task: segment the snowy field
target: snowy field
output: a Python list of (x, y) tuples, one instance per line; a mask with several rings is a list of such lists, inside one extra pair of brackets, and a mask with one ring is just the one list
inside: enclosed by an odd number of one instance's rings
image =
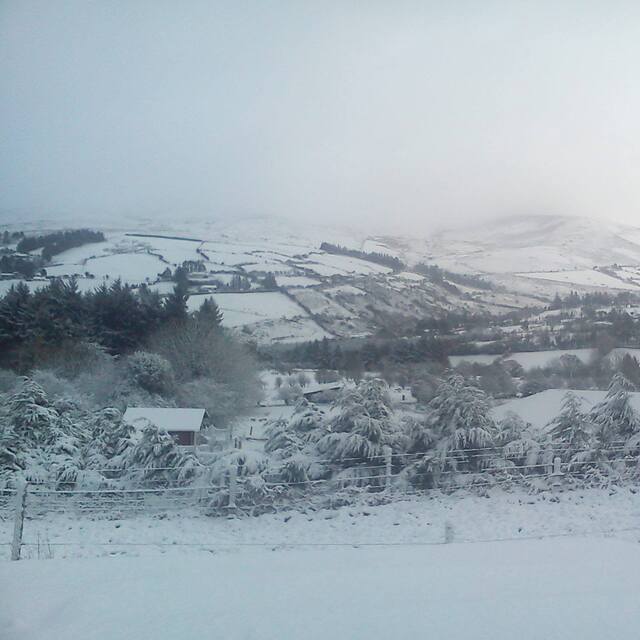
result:
[(584, 269), (582, 270), (561, 271), (553, 272), (534, 272), (522, 273), (516, 274), (522, 277), (560, 282), (590, 287), (603, 287), (611, 289), (620, 289), (636, 291), (640, 289), (637, 285), (629, 282), (625, 282), (619, 279), (592, 269)]
[[(271, 547), (305, 545), (435, 543), (443, 542), (446, 522), (453, 526), (455, 541), (474, 542), (574, 535), (602, 535), (617, 532), (632, 539), (640, 538), (640, 496), (635, 489), (600, 490), (596, 489), (572, 490), (556, 496), (546, 492), (535, 494), (517, 487), (508, 491), (497, 485), (476, 496), (462, 490), (450, 496), (433, 490), (424, 495), (411, 496), (400, 494), (391, 503), (373, 506), (362, 502), (336, 509), (323, 508), (309, 500), (301, 500), (296, 510), (253, 517), (223, 518), (206, 517), (193, 507), (170, 505), (164, 510), (155, 510), (153, 515), (124, 516), (115, 507), (110, 514), (83, 515), (55, 508), (45, 515), (25, 520), (23, 557), (38, 558), (37, 542), (43, 547), (50, 545), (53, 558), (106, 557), (114, 555), (151, 556), (178, 554), (201, 555), (236, 547), (265, 545)], [(0, 543), (11, 541), (13, 514), (3, 510), (4, 519), (0, 519)], [(8, 558), (8, 549), (5, 545), (2, 557)], [(374, 494), (365, 494), (365, 500)]]
[(298, 276), (280, 275), (276, 278), (278, 286), (287, 287), (304, 287), (317, 285), (321, 284), (321, 280), (314, 279), (304, 276)]
[(640, 560), (637, 544), (616, 540), (564, 540), (407, 547), (316, 549), (263, 552), (252, 551), (201, 558), (128, 559), (32, 562), (5, 564), (1, 570), (3, 611), (0, 616), (6, 640), (136, 640), (143, 638), (158, 640), (221, 638), (228, 640), (296, 640), (420, 638), (518, 640), (562, 639), (601, 640), (608, 638), (636, 640), (640, 621), (637, 588)]
[(391, 273), (391, 269), (387, 267), (371, 262), (348, 256), (319, 253), (311, 253), (308, 260), (299, 264), (298, 266), (313, 271), (319, 275), (324, 276), (355, 274), (366, 275)]
[(171, 238), (159, 238), (141, 237), (143, 238), (135, 238), (146, 247), (152, 253), (162, 256), (166, 261), (176, 265), (180, 265), (186, 260), (197, 261), (202, 260), (202, 257), (197, 251), (201, 244), (200, 242), (187, 240), (179, 240)]
[(198, 310), (206, 299), (214, 299), (223, 313), (223, 325), (229, 327), (237, 327), (249, 324), (280, 319), (290, 319), (308, 315), (301, 307), (285, 295), (278, 292), (257, 292), (253, 293), (235, 293), (192, 295), (187, 299), (188, 311), (193, 312)]
[(488, 354), (478, 354), (458, 355), (450, 356), (449, 359), (451, 366), (456, 367), (463, 361), (485, 365), (491, 364), (495, 361), (504, 359), (513, 360), (519, 363), (526, 371), (534, 368), (547, 366), (564, 355), (575, 356), (585, 364), (589, 363), (595, 352), (595, 349), (585, 348), (582, 349), (552, 350), (532, 352), (515, 352), (504, 358), (500, 355)]
[[(560, 414), (565, 396), (569, 389), (549, 389), (524, 398), (518, 398), (510, 400), (492, 410), (493, 415), (496, 420), (502, 419), (510, 412), (516, 413), (526, 422), (530, 423), (536, 428), (541, 429)], [(571, 392), (578, 398), (583, 412), (588, 413), (594, 405), (604, 400), (607, 392), (602, 390), (576, 390)], [(640, 392), (629, 392), (630, 402), (634, 410), (640, 413)]]
[(267, 321), (259, 324), (251, 325), (251, 337), (260, 344), (270, 345), (276, 343), (295, 343), (326, 339), (333, 336), (323, 329), (310, 317), (303, 316), (305, 317), (287, 318)]
[(119, 278), (124, 282), (132, 284), (139, 284), (148, 280), (155, 281), (160, 273), (166, 269), (167, 264), (162, 262), (158, 256), (145, 253), (118, 253), (89, 259), (83, 264), (62, 264), (47, 268), (47, 275), (58, 277), (68, 275), (90, 273), (97, 279), (101, 280), (105, 278), (113, 281)]
[[(0, 562), (0, 626), (7, 640), (99, 640), (152, 638), (156, 640), (209, 638), (244, 639), (419, 638), (511, 640), (637, 638), (640, 610), (638, 599), (640, 504), (637, 494), (622, 488), (615, 492), (588, 490), (550, 496), (495, 492), (487, 497), (433, 495), (433, 499), (417, 498), (375, 507), (364, 506), (236, 519), (215, 519), (182, 514), (164, 518), (100, 521), (67, 517), (49, 521), (40, 536), (46, 536), (53, 559)], [(446, 521), (452, 525), (454, 543), (442, 545)], [(153, 542), (161, 543), (156, 547), (112, 544), (119, 542)], [(26, 524), (25, 537), (33, 539), (36, 525), (31, 521)], [(9, 535), (10, 523), (2, 523), (3, 540)], [(55, 546), (58, 541), (85, 545)], [(200, 544), (180, 547), (189, 540)]]

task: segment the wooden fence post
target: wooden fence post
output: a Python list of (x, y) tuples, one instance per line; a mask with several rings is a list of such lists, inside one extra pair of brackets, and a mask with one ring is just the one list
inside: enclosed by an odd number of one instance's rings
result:
[(444, 525), (444, 543), (448, 544), (452, 543), (454, 539), (454, 528), (451, 522), (447, 520)]
[(553, 461), (553, 471), (551, 477), (552, 492), (556, 493), (560, 492), (562, 486), (562, 482), (563, 474), (561, 470), (561, 458), (558, 456), (556, 456)]
[(392, 450), (390, 446), (384, 446), (385, 466), (385, 490), (389, 492), (391, 488), (392, 474)]
[(229, 469), (229, 508), (235, 508), (236, 504), (237, 482), (237, 461), (234, 460), (231, 465)]
[(11, 551), (11, 560), (19, 560), (21, 551), (24, 520), (25, 509), (26, 505), (27, 485), (26, 481), (20, 480), (17, 485), (16, 492), (14, 530)]

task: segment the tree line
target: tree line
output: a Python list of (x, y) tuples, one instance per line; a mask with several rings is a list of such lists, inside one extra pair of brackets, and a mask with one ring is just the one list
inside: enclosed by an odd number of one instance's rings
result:
[(445, 270), (436, 265), (432, 265), (424, 263), (420, 263), (415, 266), (415, 271), (420, 274), (425, 276), (429, 281), (449, 289), (452, 283), (479, 289), (487, 290), (491, 290), (495, 289), (495, 285), (479, 276), (469, 274), (457, 273)]
[[(11, 288), (0, 301), (0, 365), (26, 371), (47, 354), (70, 342), (84, 341), (94, 343), (105, 349), (108, 354), (118, 355), (132, 351), (139, 347), (147, 337), (166, 324), (187, 319), (186, 290), (178, 284), (170, 295), (162, 299), (159, 294), (143, 286), (136, 290), (118, 280), (108, 286), (104, 284), (89, 292), (81, 293), (75, 280), (54, 279), (48, 286), (33, 292), (22, 282)], [(212, 312), (216, 317), (221, 314), (217, 308)]]
[(352, 249), (326, 242), (322, 242), (319, 249), (327, 253), (352, 257), (376, 263), (390, 268), (395, 271), (403, 271), (407, 266), (398, 258), (387, 254), (376, 252), (368, 252)]
[(54, 256), (72, 248), (78, 247), (86, 244), (106, 241), (103, 232), (84, 229), (62, 231), (36, 236), (25, 236), (17, 243), (17, 251), (25, 253), (42, 248), (42, 257), (44, 261), (49, 262)]

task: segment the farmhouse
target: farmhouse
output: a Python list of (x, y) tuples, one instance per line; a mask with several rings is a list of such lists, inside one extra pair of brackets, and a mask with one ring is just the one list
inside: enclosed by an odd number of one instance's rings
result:
[(196, 408), (166, 408), (128, 407), (123, 417), (124, 421), (138, 428), (143, 428), (148, 423), (155, 425), (158, 429), (167, 432), (182, 446), (190, 446), (194, 447), (199, 443), (201, 430), (203, 430), (206, 416), (206, 409)]

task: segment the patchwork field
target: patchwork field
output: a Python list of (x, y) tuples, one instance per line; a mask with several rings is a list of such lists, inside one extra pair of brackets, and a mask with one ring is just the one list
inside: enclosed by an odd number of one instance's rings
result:
[(624, 281), (601, 272), (591, 269), (585, 269), (581, 270), (562, 271), (544, 272), (530, 272), (516, 274), (522, 277), (579, 285), (580, 286), (597, 287), (635, 291), (640, 291), (640, 286), (632, 283)]

